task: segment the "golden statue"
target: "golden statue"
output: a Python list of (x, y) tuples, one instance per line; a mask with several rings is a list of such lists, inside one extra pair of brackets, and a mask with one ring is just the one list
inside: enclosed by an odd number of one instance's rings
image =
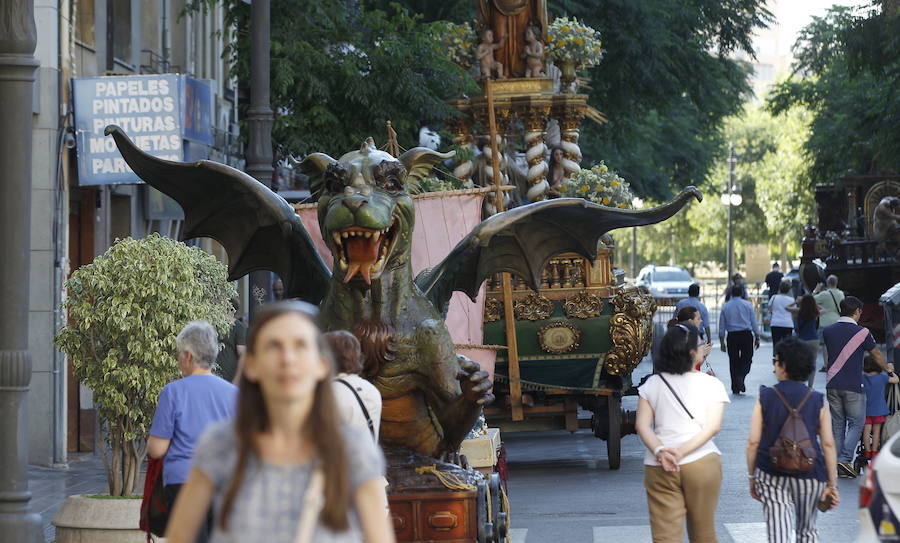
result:
[(547, 20), (546, 0), (479, 0), (479, 23), (482, 28), (491, 29), (494, 35), (502, 40), (506, 38), (495, 52), (496, 61), (502, 64), (507, 77), (524, 77), (528, 67), (526, 63), (526, 31), (532, 25), (541, 31), (538, 40), (543, 41), (546, 36)]

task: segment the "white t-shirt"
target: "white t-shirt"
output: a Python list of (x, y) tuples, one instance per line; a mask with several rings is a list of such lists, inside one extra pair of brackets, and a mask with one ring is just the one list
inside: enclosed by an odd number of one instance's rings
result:
[[(639, 389), (639, 396), (647, 401), (653, 409), (654, 413), (653, 429), (657, 436), (666, 448), (677, 448), (688, 441), (701, 430), (706, 421), (707, 407), (712, 403), (730, 403), (724, 384), (717, 378), (701, 372), (693, 371), (681, 375), (665, 373), (665, 378), (693, 416), (692, 420), (666, 385), (658, 375), (651, 376)], [(721, 454), (713, 441), (709, 440), (691, 453), (681, 459), (679, 464), (686, 464), (697, 460), (710, 453)], [(644, 465), (660, 465), (652, 453), (648, 450), (644, 459)]]
[[(376, 444), (378, 440), (382, 407), (382, 399), (380, 393), (373, 384), (356, 374), (339, 373), (336, 378), (345, 381), (353, 386), (366, 408), (374, 426)], [(332, 386), (340, 414), (341, 421), (345, 424), (368, 431), (368, 423), (358, 401), (351, 390), (345, 385), (335, 381)]]
[(795, 301), (789, 295), (777, 294), (770, 301), (771, 321), (770, 326), (776, 327), (793, 328), (793, 321), (791, 313), (785, 308)]

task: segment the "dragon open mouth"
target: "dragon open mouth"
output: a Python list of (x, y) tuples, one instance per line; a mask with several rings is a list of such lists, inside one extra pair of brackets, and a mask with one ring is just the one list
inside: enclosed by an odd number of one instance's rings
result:
[(396, 240), (397, 226), (397, 221), (395, 216), (389, 227), (381, 230), (372, 229), (354, 226), (332, 232), (332, 237), (335, 244), (336, 255), (340, 267), (346, 271), (342, 282), (346, 283), (359, 274), (367, 284), (371, 284), (371, 277), (381, 272)]

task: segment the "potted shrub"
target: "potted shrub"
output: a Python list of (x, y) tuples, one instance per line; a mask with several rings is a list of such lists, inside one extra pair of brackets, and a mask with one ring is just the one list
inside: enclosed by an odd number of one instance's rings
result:
[[(104, 433), (103, 457), (109, 488), (109, 496), (71, 496), (55, 518), (57, 541), (131, 541), (144, 541), (143, 533), (137, 530), (141, 496), (134, 496), (141, 477), (141, 466), (146, 454), (146, 440), (159, 394), (164, 385), (179, 376), (175, 352), (175, 336), (189, 320), (208, 320), (221, 335), (228, 331), (232, 310), (230, 299), (236, 291), (228, 280), (225, 266), (203, 250), (154, 234), (143, 239), (122, 238), (92, 263), (77, 269), (66, 283), (68, 294), (64, 306), (68, 314), (68, 323), (56, 336), (56, 344), (68, 357), (76, 377), (92, 390)], [(99, 531), (106, 528), (114, 530), (106, 535)]]

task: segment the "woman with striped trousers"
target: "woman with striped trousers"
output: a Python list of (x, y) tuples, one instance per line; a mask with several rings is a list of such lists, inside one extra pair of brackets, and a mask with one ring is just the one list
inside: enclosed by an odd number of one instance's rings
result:
[[(812, 391), (804, 383), (814, 369), (814, 354), (801, 339), (790, 337), (784, 339), (774, 347), (774, 370), (779, 382), (772, 388), (762, 387), (753, 413), (747, 447), (747, 460), (750, 495), (763, 504), (769, 543), (815, 543), (819, 541), (816, 525), (817, 505), (820, 500), (830, 499), (832, 508), (837, 505), (839, 498), (836, 482), (836, 451), (831, 429), (830, 411), (822, 393)], [(789, 474), (778, 471), (770, 458), (769, 449), (774, 445), (790, 413), (784, 402), (797, 409), (816, 450), (815, 468), (807, 472)]]

